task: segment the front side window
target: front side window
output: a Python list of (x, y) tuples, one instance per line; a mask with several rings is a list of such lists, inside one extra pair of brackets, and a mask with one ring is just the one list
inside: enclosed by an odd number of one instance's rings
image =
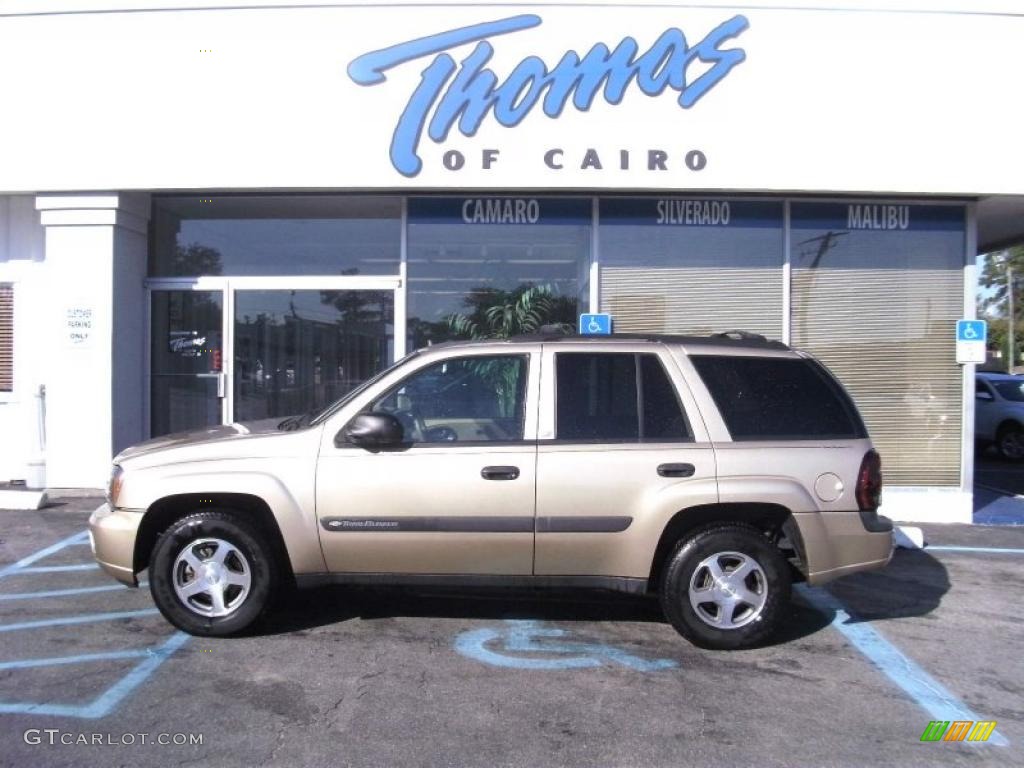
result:
[(557, 353), (556, 358), (556, 440), (602, 442), (669, 441), (690, 440), (691, 434), (674, 389), (656, 355), (624, 353)]
[(502, 442), (523, 440), (524, 429), (528, 357), (524, 355), (494, 355), (465, 357), (445, 360), (426, 367), (403, 381), (373, 403), (368, 410), (393, 414), (403, 424), (406, 442), (420, 443)]

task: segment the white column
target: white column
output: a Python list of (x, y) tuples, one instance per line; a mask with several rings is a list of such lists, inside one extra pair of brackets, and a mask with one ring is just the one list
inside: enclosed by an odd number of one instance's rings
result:
[(38, 331), (50, 351), (46, 372), (47, 487), (73, 487), (99, 488), (105, 486), (113, 454), (143, 437), (143, 404), (145, 333), (144, 281), (146, 270), (149, 195), (136, 193), (78, 193), (36, 196), (36, 204), (45, 233), (45, 255), (48, 289), (45, 326)]

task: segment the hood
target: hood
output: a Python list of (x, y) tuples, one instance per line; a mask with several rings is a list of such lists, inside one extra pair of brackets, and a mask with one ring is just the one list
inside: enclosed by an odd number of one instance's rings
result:
[(275, 434), (288, 434), (277, 429), (277, 425), (282, 421), (281, 417), (249, 422), (214, 426), (166, 435), (137, 444), (122, 451), (114, 457), (114, 463), (168, 449), (187, 447)]

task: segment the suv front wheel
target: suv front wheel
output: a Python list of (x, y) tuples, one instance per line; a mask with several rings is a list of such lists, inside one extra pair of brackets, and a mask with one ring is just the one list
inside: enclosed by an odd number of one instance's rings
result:
[(149, 570), (150, 591), (157, 606), (170, 623), (191, 634), (202, 636), (224, 636), (239, 632), (257, 620), (269, 604), (277, 581), (275, 556), (257, 530), (242, 517), (228, 510), (209, 510), (195, 513), (174, 522), (158, 539), (151, 556)]
[(744, 524), (728, 523), (706, 528), (679, 542), (663, 568), (660, 589), (660, 599), (666, 617), (678, 632), (700, 647), (725, 650), (745, 648), (761, 642), (773, 632), (789, 599), (791, 579), (787, 563), (780, 553), (760, 531)]

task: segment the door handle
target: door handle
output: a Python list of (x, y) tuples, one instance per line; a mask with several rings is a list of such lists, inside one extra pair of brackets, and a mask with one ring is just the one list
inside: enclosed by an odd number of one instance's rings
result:
[(216, 379), (217, 389), (217, 397), (222, 398), (226, 397), (226, 374), (222, 372), (213, 372), (209, 373), (203, 373), (195, 374), (197, 378), (210, 379)]
[(481, 469), (481, 475), (484, 479), (491, 480), (513, 480), (519, 477), (520, 471), (518, 467), (512, 466), (488, 466)]
[(664, 477), (690, 477), (694, 475), (695, 471), (695, 466), (688, 463), (666, 463), (658, 466), (657, 471), (658, 475)]

